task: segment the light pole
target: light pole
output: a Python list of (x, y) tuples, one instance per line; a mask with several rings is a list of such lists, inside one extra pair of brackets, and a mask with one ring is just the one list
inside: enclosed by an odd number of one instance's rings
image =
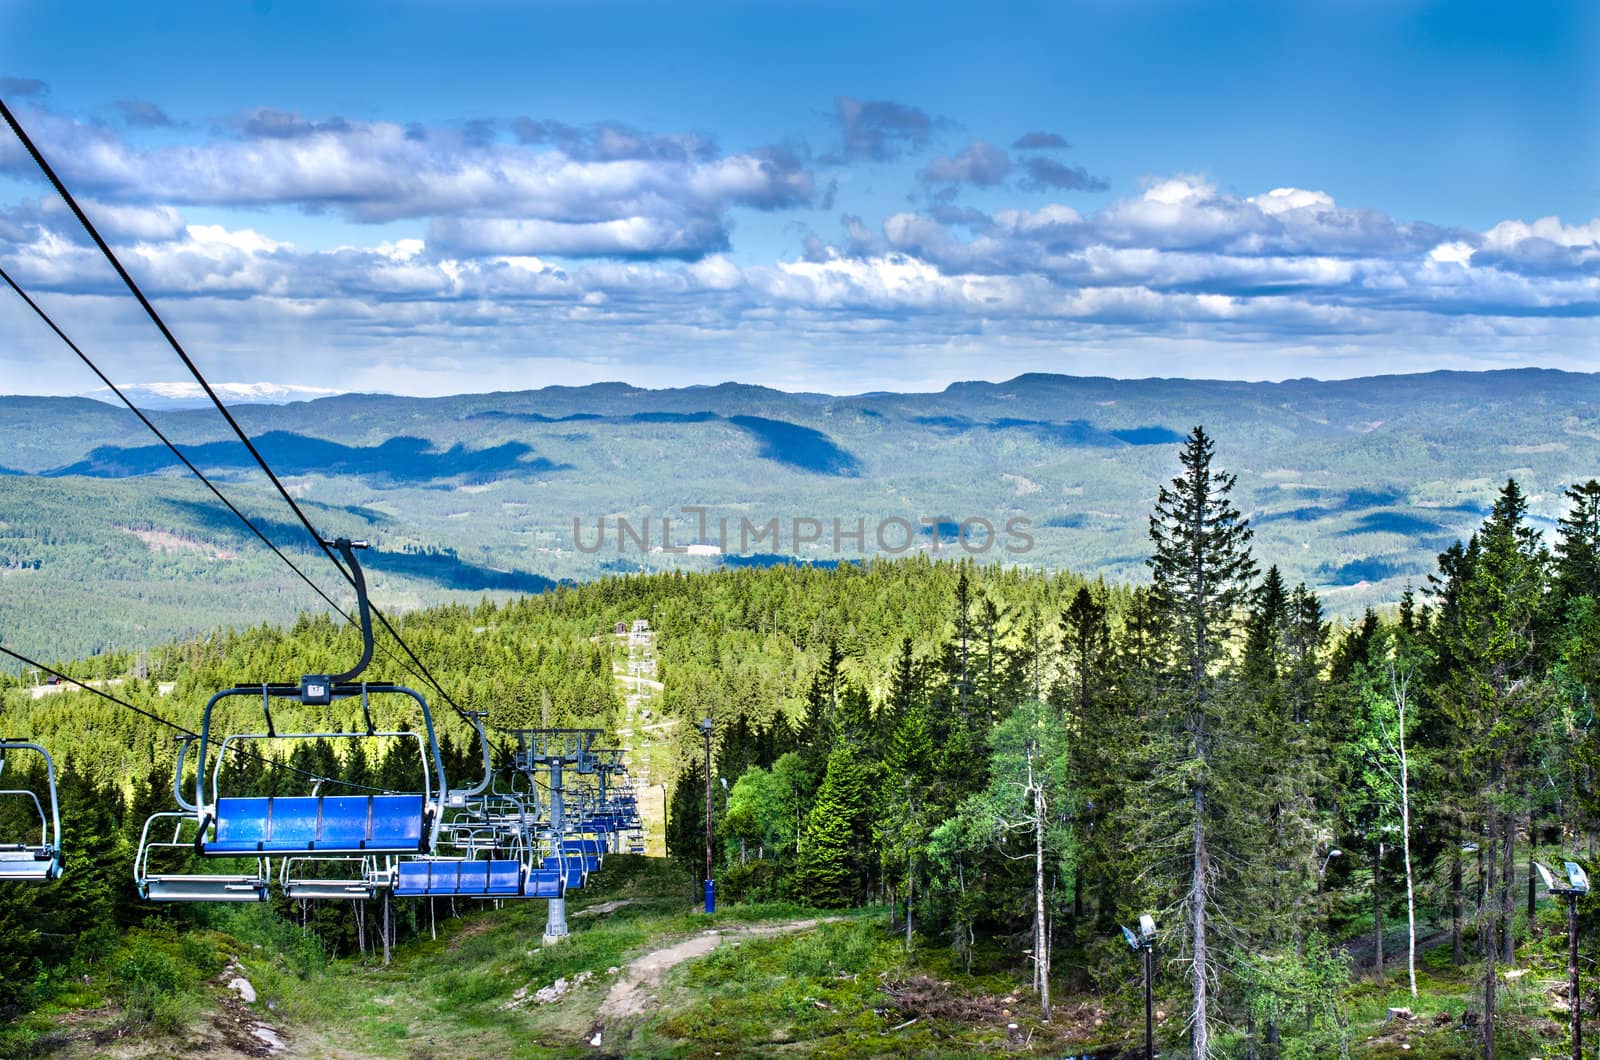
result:
[(1137, 934), (1126, 926), (1121, 929), (1124, 937), (1131, 949), (1142, 955), (1145, 1011), (1145, 1060), (1154, 1060), (1155, 1054), (1153, 1046), (1153, 948), (1157, 933), (1156, 925), (1151, 914), (1141, 914), (1139, 921), (1139, 930)]
[(706, 787), (705, 798), (705, 864), (704, 887), (704, 910), (708, 915), (715, 911), (715, 887), (713, 873), (712, 771), (711, 766), (711, 739), (713, 724), (711, 717), (705, 717), (698, 724), (704, 739)]
[(1581, 1000), (1579, 991), (1577, 901), (1579, 896), (1589, 892), (1589, 884), (1585, 871), (1576, 863), (1567, 860), (1564, 864), (1567, 876), (1566, 882), (1558, 881), (1552, 872), (1542, 864), (1535, 862), (1535, 866), (1550, 894), (1564, 896), (1568, 906), (1569, 962), (1569, 987), (1571, 1054), (1573, 1060), (1581, 1060), (1582, 1048)]
[(1327, 930), (1326, 918), (1327, 920), (1325, 892), (1324, 884), (1326, 871), (1332, 859), (1343, 856), (1343, 851), (1335, 847), (1328, 850), (1317, 872), (1316, 905), (1316, 913), (1318, 920), (1316, 928), (1319, 932)]

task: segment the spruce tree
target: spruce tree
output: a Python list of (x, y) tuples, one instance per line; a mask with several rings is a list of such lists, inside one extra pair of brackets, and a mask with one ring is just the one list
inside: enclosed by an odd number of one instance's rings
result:
[(1590, 479), (1581, 486), (1575, 485), (1566, 490), (1563, 496), (1571, 505), (1558, 522), (1559, 540), (1556, 547), (1556, 584), (1563, 603), (1584, 596), (1600, 601), (1600, 480)]
[(1218, 971), (1214, 924), (1219, 918), (1217, 846), (1233, 799), (1242, 798), (1250, 779), (1226, 767), (1240, 726), (1226, 655), (1255, 570), (1249, 547), (1252, 531), (1230, 498), (1236, 476), (1213, 467), (1214, 444), (1201, 427), (1194, 428), (1180, 453), (1182, 472), (1160, 490), (1150, 522), (1152, 593), (1157, 614), (1171, 627), (1173, 650), (1159, 699), (1161, 729), (1151, 744), (1168, 766), (1151, 777), (1151, 802), (1143, 830), (1150, 842), (1145, 854), (1155, 879), (1177, 865), (1180, 876), (1166, 881), (1180, 899), (1189, 974), (1191, 1046), (1196, 1060), (1212, 1056), (1211, 1028), (1217, 1016), (1210, 993)]
[(1110, 823), (1120, 809), (1126, 782), (1118, 760), (1125, 743), (1110, 690), (1112, 646), (1108, 610), (1102, 594), (1085, 585), (1079, 587), (1060, 618), (1062, 653), (1059, 679), (1051, 693), (1051, 703), (1062, 712), (1073, 781), (1080, 798), (1072, 826), (1080, 856), (1078, 871), (1073, 874), (1072, 910), (1076, 928), (1083, 928), (1085, 887), (1100, 895), (1099, 918), (1102, 922), (1113, 912), (1114, 892), (1120, 876), (1121, 840)]
[(822, 907), (845, 907), (860, 902), (866, 898), (872, 834), (871, 808), (873, 795), (870, 779), (871, 770), (862, 764), (857, 753), (847, 742), (841, 742), (828, 757), (827, 770), (807, 818), (795, 879), (796, 890), (807, 903)]

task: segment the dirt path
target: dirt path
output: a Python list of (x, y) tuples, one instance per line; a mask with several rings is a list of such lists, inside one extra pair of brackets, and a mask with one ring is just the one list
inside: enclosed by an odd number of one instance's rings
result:
[(820, 924), (841, 921), (842, 917), (803, 919), (778, 923), (725, 929), (712, 929), (673, 945), (649, 952), (629, 964), (621, 978), (613, 984), (597, 1013), (597, 1032), (608, 1022), (644, 1014), (656, 999), (650, 992), (659, 987), (664, 973), (681, 963), (711, 954), (725, 937), (767, 937), (815, 929)]

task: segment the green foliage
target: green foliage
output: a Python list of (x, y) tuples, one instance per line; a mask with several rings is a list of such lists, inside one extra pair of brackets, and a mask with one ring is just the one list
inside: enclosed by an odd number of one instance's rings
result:
[[(1586, 586), (1599, 492), (1575, 488), (1553, 553), (1532, 530), (1527, 499), (1508, 484), (1479, 533), (1439, 556), (1439, 578), (1395, 613), (1369, 613), (1353, 626), (1324, 622), (1321, 599), (1276, 568), (1254, 576), (1251, 540), (1233, 493), (1242, 488), (1196, 431), (1183, 454), (1182, 475), (1158, 496), (1148, 590), (1087, 582), (1066, 572), (934, 562), (927, 557), (825, 569), (635, 574), (505, 602), (485, 600), (405, 614), (406, 637), (465, 708), (490, 711), (491, 724), (596, 724), (615, 737), (624, 714), (612, 672), (615, 622), (650, 615), (664, 685), (647, 730), (668, 766), (670, 851), (660, 916), (681, 908), (704, 866), (704, 750), (694, 723), (712, 717), (715, 867), (725, 897), (793, 896), (819, 907), (893, 907), (894, 933), (828, 936), (834, 949), (773, 943), (772, 976), (791, 975), (817, 998), (866, 1003), (856, 986), (817, 994), (826, 976), (907, 951), (953, 970), (1017, 973), (1033, 958), (1035, 835), (1043, 836), (1047, 930), (1067, 989), (1121, 997), (1129, 981), (1115, 926), (1145, 910), (1158, 913), (1165, 1001), (1178, 1015), (1163, 1048), (1174, 1047), (1191, 991), (1196, 880), (1212, 932), (1214, 1044), (1327, 1055), (1345, 1001), (1350, 1027), (1370, 1025), (1372, 999), (1344, 982), (1321, 937), (1370, 938), (1374, 918), (1393, 918), (1403, 869), (1397, 841), (1378, 862), (1375, 838), (1396, 824), (1393, 752), (1400, 734), (1394, 675), (1411, 674), (1406, 731), (1414, 775), (1413, 871), (1423, 921), (1458, 927), (1466, 943), (1492, 935), (1544, 969), (1560, 957), (1505, 909), (1521, 890), (1523, 854), (1564, 852), (1596, 831), (1600, 609)], [(350, 908), (153, 909), (130, 894), (131, 844), (147, 814), (169, 806), (173, 747), (168, 732), (75, 690), (39, 692), (0, 674), (5, 732), (38, 737), (57, 753), (67, 828), (67, 876), (60, 884), (0, 890), (0, 1005), (9, 1014), (63, 995), (111, 951), (106, 977), (137, 1020), (179, 1027), (185, 983), (218, 974), (221, 949), (208, 942), (160, 944), (163, 959), (125, 960), (117, 941), (223, 929), (271, 957), (258, 986), (302, 1013), (332, 1012), (347, 996), (325, 970), (354, 949), (355, 915)], [(210, 689), (337, 667), (358, 650), (353, 633), (325, 617), (224, 632), (65, 664), (81, 680), (114, 681), (123, 698), (192, 728)], [(431, 928), (424, 909), (395, 909), (414, 972), (452, 1004), (489, 1022), (507, 975), (534, 979), (614, 959), (643, 942), (645, 929), (626, 914), (566, 954), (500, 955), (456, 937), (461, 953), (426, 940)], [(264, 745), (270, 763), (240, 759), (222, 764), (229, 791), (302, 790), (303, 780), (280, 766), (398, 788), (415, 783), (415, 764), (383, 741)], [(1475, 1000), (1448, 946), (1423, 955), (1423, 984), (1445, 978), (1458, 1014)], [(466, 729), (435, 703), (453, 780), (478, 770)], [(795, 1035), (850, 1023), (776, 988)], [(1461, 843), (1515, 845), (1515, 894), (1503, 877), (1503, 859), (1483, 858), (1486, 895), (1477, 901), (1478, 857), (1462, 857)], [(712, 1036), (733, 995), (709, 999), (671, 1026)], [(290, 708), (276, 717), (280, 729), (349, 725), (356, 715)], [(391, 1013), (353, 1016), (366, 1040), (391, 1042), (410, 1033)], [(261, 724), (252, 703), (219, 719), (231, 732)], [(378, 725), (417, 726), (400, 708), (378, 705)], [(537, 932), (535, 911), (504, 910), (507, 922)], [(1532, 995), (1502, 999), (1534, 1020), (1540, 1000)], [(381, 650), (373, 676), (405, 678)], [(18, 822), (0, 802), (0, 828)]]
[(856, 751), (842, 741), (829, 756), (822, 784), (806, 818), (795, 877), (795, 892), (809, 904), (825, 908), (859, 904), (866, 898), (873, 861), (871, 853), (871, 823), (873, 769), (861, 761)]
[(1282, 1060), (1305, 1060), (1332, 1055), (1349, 1056), (1350, 1024), (1344, 1009), (1343, 995), (1350, 985), (1349, 958), (1331, 949), (1322, 935), (1313, 933), (1300, 951), (1288, 950), (1241, 961), (1239, 974), (1248, 1009), (1258, 1025), (1284, 1029), (1285, 1039), (1281, 1053)]

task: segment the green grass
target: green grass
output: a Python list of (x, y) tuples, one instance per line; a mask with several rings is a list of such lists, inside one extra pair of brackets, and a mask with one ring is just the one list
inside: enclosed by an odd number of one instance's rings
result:
[[(785, 902), (725, 906), (710, 918), (697, 911), (692, 880), (664, 859), (615, 855), (595, 881), (569, 901), (570, 938), (544, 946), (545, 902), (508, 903), (499, 911), (464, 902), (458, 919), (440, 902), (437, 938), (399, 944), (388, 967), (376, 956), (329, 960), (314, 939), (257, 907), (212, 912), (213, 927), (182, 929), (158, 924), (132, 931), (82, 975), (64, 979), (44, 1008), (0, 1030), (0, 1056), (100, 1055), (110, 1042), (125, 1056), (203, 1053), (206, 1030), (226, 1021), (223, 979), (236, 967), (256, 988), (258, 1000), (247, 1016), (280, 1029), (296, 1055), (437, 1057), (627, 1055), (675, 1057), (793, 1054), (811, 1057), (1036, 1055), (1073, 1056), (1128, 1044), (1138, 1024), (1138, 1004), (1127, 991), (1112, 997), (1062, 996), (1058, 989), (1055, 1021), (1047, 1025), (1019, 970), (993, 945), (980, 946), (971, 975), (940, 941), (922, 938), (909, 956), (881, 907), (832, 914)], [(1402, 967), (1392, 966), (1386, 984), (1358, 978), (1343, 995), (1352, 1057), (1453, 1059), (1480, 1056), (1482, 1047), (1455, 1024), (1482, 988), (1476, 966), (1452, 967), (1447, 946), (1424, 952), (1418, 966), (1419, 999), (1410, 998)], [(1555, 1056), (1565, 1037), (1542, 989), (1562, 959), (1555, 925), (1541, 921), (1542, 934), (1524, 942), (1518, 953), (1528, 974), (1502, 983), (1498, 1043), (1501, 1057)], [(605, 1021), (601, 1050), (588, 1044), (608, 991), (638, 957), (712, 930), (722, 933), (716, 949), (667, 970), (639, 1016)], [(536, 990), (591, 974), (553, 1004), (535, 1003)], [(1284, 1058), (1319, 1055), (1296, 1041), (1297, 1027), (1285, 1027)], [(1411, 1007), (1417, 1018), (1404, 1026), (1384, 1022), (1389, 1007)], [(617, 900), (628, 903), (600, 915), (582, 915), (585, 909)], [(794, 921), (832, 916), (812, 929), (785, 931)], [(1166, 982), (1157, 1007), (1172, 1010), (1177, 997), (1166, 997)]]

